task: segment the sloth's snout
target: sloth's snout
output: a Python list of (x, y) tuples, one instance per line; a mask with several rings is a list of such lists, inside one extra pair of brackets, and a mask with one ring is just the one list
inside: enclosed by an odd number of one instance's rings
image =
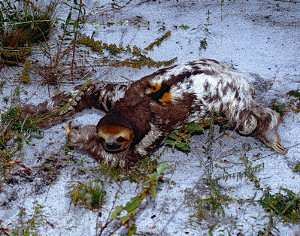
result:
[(122, 145), (118, 144), (119, 143), (109, 142), (104, 142), (103, 145), (104, 149), (109, 152), (118, 152), (122, 150)]

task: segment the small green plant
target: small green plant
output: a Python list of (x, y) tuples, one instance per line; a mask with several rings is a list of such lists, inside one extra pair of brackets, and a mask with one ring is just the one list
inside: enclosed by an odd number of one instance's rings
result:
[(218, 216), (224, 216), (224, 205), (230, 203), (233, 199), (226, 195), (221, 193), (221, 188), (216, 180), (214, 180), (209, 182), (208, 185), (210, 190), (210, 194), (207, 196), (202, 196), (196, 199), (194, 203), (194, 207), (196, 210), (195, 216), (198, 220), (202, 220), (207, 219), (211, 217)]
[(179, 129), (175, 130), (169, 134), (164, 143), (166, 145), (181, 151), (184, 152), (189, 152), (191, 148), (190, 145), (192, 135), (199, 134), (203, 133), (204, 127), (200, 124), (193, 122), (185, 125)]
[(292, 171), (296, 173), (300, 172), (300, 162), (298, 162), (292, 169)]
[(279, 116), (282, 116), (286, 113), (287, 109), (287, 105), (284, 103), (279, 102), (277, 101), (273, 101), (272, 105), (272, 109), (276, 111), (281, 115)]
[(19, 211), (18, 216), (18, 220), (13, 228), (9, 228), (8, 231), (9, 233), (6, 235), (13, 236), (36, 236), (40, 235), (38, 232), (38, 228), (43, 225), (46, 224), (46, 217), (43, 213), (43, 206), (39, 204), (35, 204), (32, 214), (28, 214), (25, 209), (26, 208), (21, 208)]
[(186, 30), (190, 29), (190, 26), (185, 24), (182, 24), (178, 26), (179, 29)]
[(295, 223), (300, 222), (300, 195), (295, 193), (290, 190), (286, 189), (283, 189), (279, 192), (274, 194), (270, 193), (270, 189), (266, 189), (268, 190), (265, 190), (263, 195), (260, 201), (261, 206), (268, 212), (272, 214), (277, 215), (283, 222), (290, 223)]
[(292, 90), (288, 92), (287, 95), (291, 96), (289, 97), (300, 98), (300, 90)]
[(207, 39), (205, 38), (201, 40), (200, 39), (200, 44), (199, 49), (200, 51), (204, 49), (205, 50), (206, 50), (208, 46)]
[(93, 180), (83, 183), (78, 183), (72, 186), (70, 191), (69, 194), (70, 197), (72, 202), (75, 206), (80, 205), (86, 208), (91, 210), (95, 210), (100, 209), (103, 204), (105, 195), (105, 191), (104, 191), (102, 182), (98, 180)]
[(243, 163), (245, 168), (244, 173), (245, 177), (251, 182), (253, 183), (255, 187), (259, 190), (262, 190), (260, 182), (260, 180), (255, 174), (263, 168), (265, 167), (262, 165), (253, 166), (251, 162), (246, 155), (242, 155), (240, 158), (240, 161), (241, 159)]
[(116, 208), (112, 211), (111, 218), (114, 221), (118, 221), (121, 228), (123, 226), (127, 228), (128, 232), (127, 233), (128, 236), (131, 236), (135, 234), (137, 229), (135, 223), (135, 217), (138, 212), (139, 208), (143, 201), (150, 197), (155, 200), (157, 193), (158, 182), (162, 179), (164, 173), (169, 166), (165, 163), (161, 163), (157, 168), (155, 172), (147, 176), (142, 189), (136, 196), (132, 198), (125, 205), (114, 207)]
[(291, 111), (292, 109), (292, 111), (297, 113), (300, 112), (300, 90), (292, 90), (287, 93), (287, 95), (290, 97), (289, 102), (289, 107)]

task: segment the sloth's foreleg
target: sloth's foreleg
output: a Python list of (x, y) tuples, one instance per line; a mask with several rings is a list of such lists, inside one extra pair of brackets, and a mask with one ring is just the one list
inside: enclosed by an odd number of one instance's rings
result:
[(37, 125), (42, 128), (46, 128), (62, 122), (69, 117), (87, 108), (93, 107), (101, 110), (107, 112), (113, 107), (116, 101), (123, 97), (125, 92), (127, 88), (127, 84), (121, 83), (111, 83), (100, 81), (90, 81), (82, 85), (75, 87), (74, 91), (68, 94), (64, 92), (58, 94), (51, 98), (50, 102), (47, 101), (37, 105), (26, 104), (22, 107), (24, 115), (29, 115), (35, 118)]
[(151, 129), (150, 130), (136, 146), (135, 145), (134, 152), (137, 154), (144, 157), (147, 156), (151, 155), (161, 144), (164, 139), (167, 135), (168, 133), (160, 129), (158, 125), (152, 124), (150, 124)]
[(96, 132), (96, 126), (90, 125), (85, 126), (81, 127), (77, 126), (73, 126), (71, 122), (69, 122), (65, 127), (65, 129), (67, 137), (67, 142), (68, 146), (85, 152), (89, 154), (95, 159), (99, 161), (103, 160), (102, 151), (103, 153), (103, 148), (99, 140), (98, 139)]

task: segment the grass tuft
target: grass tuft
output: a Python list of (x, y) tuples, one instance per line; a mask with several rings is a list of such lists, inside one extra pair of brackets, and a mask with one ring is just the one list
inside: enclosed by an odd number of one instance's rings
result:
[(100, 209), (103, 204), (105, 196), (105, 192), (103, 188), (102, 182), (98, 180), (90, 180), (90, 181), (83, 183), (78, 183), (72, 186), (70, 191), (69, 194), (70, 197), (72, 202), (75, 206), (80, 205), (88, 209), (92, 210), (96, 210)]
[(39, 6), (31, 1), (11, 1), (5, 0), (0, 3), (0, 56), (4, 64), (12, 65), (25, 62), (26, 58), (31, 52), (31, 45), (39, 42), (46, 41), (48, 38), (54, 22), (53, 17), (57, 2), (53, 1), (45, 7)]

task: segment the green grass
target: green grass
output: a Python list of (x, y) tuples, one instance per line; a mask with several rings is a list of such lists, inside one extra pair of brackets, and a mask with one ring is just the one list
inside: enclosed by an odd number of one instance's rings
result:
[(79, 205), (91, 210), (96, 210), (100, 209), (104, 202), (105, 195), (105, 191), (104, 191), (102, 182), (98, 180), (91, 180), (87, 182), (74, 184), (69, 192), (69, 194), (71, 201), (75, 206)]

